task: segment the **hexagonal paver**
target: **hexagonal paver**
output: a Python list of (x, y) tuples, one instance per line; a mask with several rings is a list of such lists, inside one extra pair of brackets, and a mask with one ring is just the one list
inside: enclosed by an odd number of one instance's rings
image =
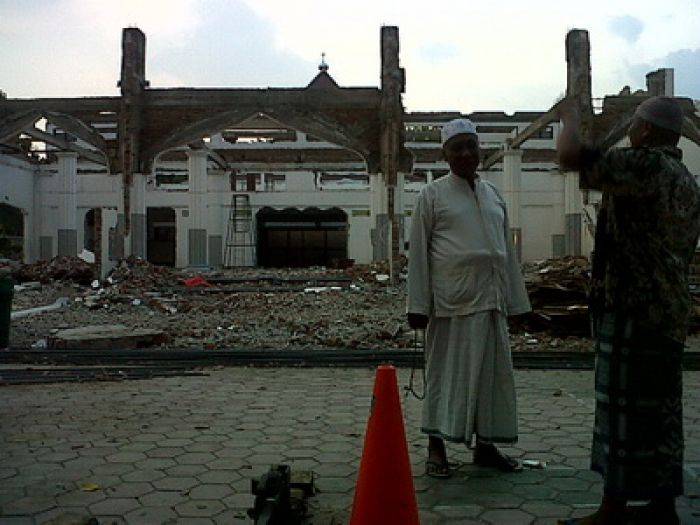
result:
[(139, 507), (139, 502), (134, 498), (109, 498), (89, 506), (90, 511), (95, 515), (108, 516), (122, 516), (132, 510)]
[(136, 470), (136, 471), (125, 474), (121, 476), (121, 479), (126, 482), (152, 482), (159, 479), (163, 478), (166, 474), (162, 471), (158, 470)]
[(185, 446), (184, 449), (188, 452), (208, 452), (212, 453), (217, 451), (223, 448), (223, 444), (216, 442), (196, 442), (192, 444)]
[(321, 463), (318, 467), (314, 468), (314, 473), (322, 477), (345, 477), (357, 473), (357, 468), (346, 463)]
[(113, 454), (106, 457), (105, 460), (112, 463), (134, 463), (141, 460), (145, 459), (146, 457), (143, 453), (137, 452), (119, 452), (114, 454)]
[(197, 479), (202, 483), (217, 484), (229, 484), (238, 480), (242, 477), (240, 474), (234, 470), (211, 470), (197, 475)]
[(343, 477), (322, 477), (317, 480), (316, 484), (321, 492), (331, 492), (346, 493), (349, 491), (354, 489), (355, 485), (354, 479)]
[(528, 501), (522, 505), (521, 509), (526, 512), (534, 516), (542, 517), (561, 518), (567, 517), (571, 511), (570, 507), (566, 505), (558, 504), (547, 501)]
[(148, 457), (155, 458), (172, 458), (182, 454), (186, 451), (180, 447), (158, 447), (150, 450), (145, 453)]
[(191, 453), (186, 453), (176, 457), (175, 460), (178, 464), (183, 465), (199, 465), (207, 463), (217, 458), (213, 454), (204, 452), (193, 452)]
[(135, 469), (134, 465), (130, 463), (106, 463), (108, 464), (98, 465), (92, 468), (91, 471), (94, 474), (98, 476), (110, 476), (114, 475), (118, 476), (127, 474), (134, 471)]
[(194, 477), (166, 477), (161, 479), (153, 481), (152, 484), (156, 489), (166, 491), (181, 491), (189, 489), (201, 483), (200, 480)]
[(18, 515), (37, 514), (51, 509), (57, 505), (55, 498), (29, 496), (3, 503), (2, 510), (3, 514), (10, 515)]
[(233, 494), (233, 490), (227, 484), (203, 484), (195, 487), (190, 490), (189, 495), (191, 498), (204, 500), (215, 499), (220, 499)]
[(228, 507), (234, 509), (247, 509), (252, 507), (254, 502), (255, 497), (251, 494), (247, 493), (236, 493), (221, 500)]
[(165, 471), (169, 476), (182, 477), (189, 477), (196, 476), (201, 473), (207, 471), (208, 469), (206, 465), (202, 465), (196, 464), (192, 465), (186, 464), (188, 465), (179, 465), (165, 469)]
[(131, 511), (125, 515), (125, 518), (130, 525), (149, 525), (165, 523), (174, 523), (177, 519), (178, 515), (169, 507), (165, 506), (161, 507), (151, 507), (145, 506)]
[(139, 500), (142, 505), (150, 507), (174, 507), (174, 506), (187, 501), (188, 496), (184, 495), (183, 491), (168, 491), (158, 490), (140, 497)]
[(118, 497), (125, 498), (129, 498), (142, 496), (154, 490), (153, 486), (146, 482), (125, 482), (109, 488), (104, 491), (111, 498)]
[(521, 510), (515, 509), (503, 509), (501, 510), (491, 510), (483, 513), (480, 518), (488, 523), (496, 525), (529, 525), (533, 520), (533, 516)]
[(96, 503), (106, 498), (106, 496), (102, 490), (89, 491), (79, 490), (58, 496), (55, 498), (57, 503), (60, 507), (86, 507), (94, 503)]
[(211, 517), (222, 512), (225, 508), (221, 502), (216, 500), (191, 500), (175, 506), (175, 510), (181, 517)]
[(150, 458), (150, 457), (134, 464), (138, 469), (149, 470), (161, 470), (178, 465), (174, 458)]

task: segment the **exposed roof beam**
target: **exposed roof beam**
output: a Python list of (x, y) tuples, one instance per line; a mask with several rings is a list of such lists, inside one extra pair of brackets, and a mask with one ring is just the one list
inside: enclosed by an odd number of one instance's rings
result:
[(209, 158), (216, 163), (218, 167), (226, 171), (229, 167), (228, 163), (223, 156), (222, 156), (216, 151), (209, 148), (204, 140), (197, 140), (199, 141), (192, 142), (188, 145), (190, 149), (197, 150), (203, 150), (207, 152)]
[[(510, 149), (516, 149), (526, 141), (552, 122), (558, 120), (558, 114), (560, 106), (567, 99), (563, 99), (554, 105), (548, 111), (533, 122), (529, 126), (510, 141), (509, 145)], [(486, 170), (502, 159), (505, 150), (500, 150), (483, 161), (482, 169)]]
[(11, 140), (16, 138), (26, 127), (34, 124), (41, 116), (40, 112), (34, 111), (28, 111), (19, 114), (15, 114), (5, 119), (0, 129), (0, 143), (6, 143)]
[(690, 117), (686, 116), (684, 119), (682, 132), (683, 136), (684, 136), (699, 146), (700, 146), (700, 131), (693, 121)]
[(107, 152), (107, 145), (104, 137), (94, 129), (76, 118), (63, 114), (49, 111), (45, 111), (44, 114), (48, 121), (56, 125), (65, 131), (69, 132), (89, 144), (104, 152)]
[(208, 148), (206, 148), (210, 159), (214, 161), (217, 166), (226, 171), (229, 167), (228, 162), (217, 152)]
[(104, 155), (98, 152), (92, 151), (74, 144), (62, 138), (44, 132), (33, 127), (28, 127), (21, 131), (35, 139), (65, 150), (74, 151), (84, 158), (90, 161), (104, 165), (107, 165), (107, 161)]

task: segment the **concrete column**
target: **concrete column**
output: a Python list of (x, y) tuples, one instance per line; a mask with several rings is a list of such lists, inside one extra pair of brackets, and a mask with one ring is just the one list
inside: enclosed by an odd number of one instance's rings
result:
[(26, 264), (33, 262), (32, 252), (33, 250), (33, 240), (34, 230), (32, 222), (33, 222), (33, 214), (30, 214), (28, 210), (22, 209), (23, 221), (23, 262)]
[(581, 190), (579, 188), (579, 176), (577, 172), (567, 172), (565, 175), (564, 202), (565, 222), (566, 227), (565, 232), (565, 249), (567, 255), (582, 255), (582, 214), (583, 206)]
[(432, 183), (434, 179), (432, 170), (428, 170), (426, 173), (426, 183), (428, 184)]
[(646, 74), (646, 84), (649, 95), (654, 96), (674, 96), (674, 70), (671, 68), (662, 68)]
[(146, 174), (136, 173), (133, 176), (133, 181), (130, 196), (131, 201), (130, 210), (131, 215), (130, 244), (131, 254), (146, 260), (147, 229), (146, 218), (146, 194), (147, 178)]
[(505, 201), (510, 225), (510, 230), (515, 249), (518, 256), (518, 260), (522, 260), (522, 231), (521, 208), (521, 179), (523, 150), (517, 149), (506, 149), (504, 153), (503, 162), (503, 181), (502, 185), (503, 197)]
[(208, 265), (207, 250), (207, 235), (208, 219), (207, 196), (207, 161), (208, 153), (204, 150), (190, 150), (187, 152), (188, 160), (189, 182), (189, 216), (188, 243), (188, 266), (202, 267)]
[(395, 213), (399, 230), (398, 229), (399, 252), (401, 253), (405, 252), (405, 242), (406, 238), (405, 231), (405, 173), (401, 172), (397, 172), (397, 181), (395, 189), (395, 200), (394, 198)]
[(57, 195), (58, 199), (57, 246), (57, 252), (59, 256), (76, 256), (78, 252), (77, 239), (77, 166), (78, 154), (73, 152), (58, 152), (58, 187)]

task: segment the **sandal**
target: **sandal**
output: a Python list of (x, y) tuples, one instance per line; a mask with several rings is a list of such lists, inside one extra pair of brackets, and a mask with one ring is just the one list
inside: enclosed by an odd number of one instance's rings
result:
[(452, 474), (450, 471), (449, 464), (446, 462), (441, 462), (433, 460), (428, 459), (426, 462), (426, 475), (430, 477), (441, 479), (451, 478)]

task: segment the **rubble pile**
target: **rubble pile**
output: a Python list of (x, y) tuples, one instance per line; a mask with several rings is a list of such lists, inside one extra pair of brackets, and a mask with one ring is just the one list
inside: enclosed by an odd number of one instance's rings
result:
[(578, 256), (568, 256), (524, 264), (523, 269), (524, 279), (533, 310), (532, 313), (512, 323), (511, 329), (515, 332), (546, 332), (555, 336), (588, 336), (590, 332), (590, 324), (588, 314), (588, 303), (587, 299), (590, 275), (590, 265), (587, 258)]
[(12, 272), (13, 279), (17, 282), (36, 282), (47, 283), (52, 280), (57, 281), (65, 281), (72, 282), (83, 285), (89, 285), (94, 278), (95, 270), (95, 266), (77, 257), (58, 256), (49, 261), (41, 261), (31, 264), (24, 264), (15, 267)]
[(179, 277), (179, 273), (170, 268), (154, 265), (138, 257), (131, 256), (121, 260), (108, 276), (104, 285), (114, 285), (118, 287), (120, 291), (124, 293), (133, 292), (137, 293), (144, 290), (152, 290), (177, 284)]

